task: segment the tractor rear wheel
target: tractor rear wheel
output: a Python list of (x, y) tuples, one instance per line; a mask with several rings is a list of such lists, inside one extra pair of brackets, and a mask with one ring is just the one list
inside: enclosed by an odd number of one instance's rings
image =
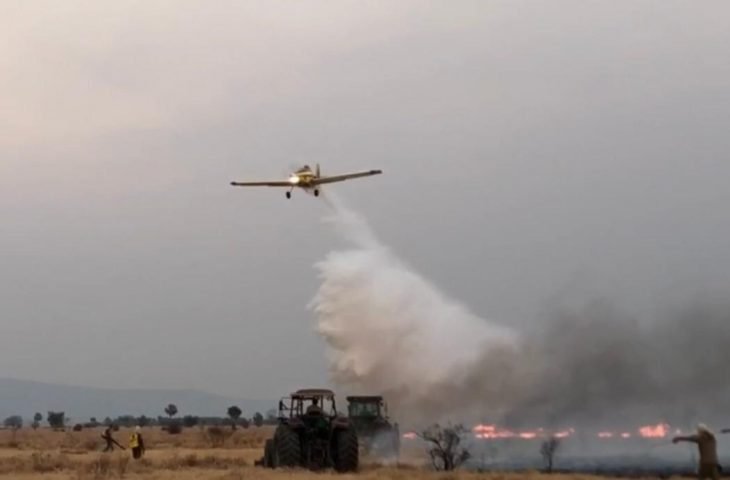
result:
[(286, 425), (280, 425), (277, 429), (275, 434), (273, 454), (273, 468), (293, 468), (301, 465), (301, 448), (299, 436), (293, 429)]
[(337, 472), (353, 472), (357, 470), (359, 465), (358, 436), (353, 428), (336, 431), (335, 442), (335, 450), (334, 467)]

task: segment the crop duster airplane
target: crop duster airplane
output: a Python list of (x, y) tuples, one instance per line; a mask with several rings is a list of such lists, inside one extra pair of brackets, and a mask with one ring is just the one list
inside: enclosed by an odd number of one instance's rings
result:
[(330, 176), (321, 176), (319, 164), (314, 171), (307, 165), (306, 165), (292, 173), (288, 179), (284, 181), (267, 181), (245, 182), (230, 182), (234, 186), (257, 186), (280, 187), (287, 187), (290, 189), (286, 193), (286, 198), (291, 198), (291, 194), (294, 188), (298, 187), (315, 196), (319, 196), (321, 185), (344, 181), (346, 180), (371, 176), (381, 174), (383, 170), (373, 170)]

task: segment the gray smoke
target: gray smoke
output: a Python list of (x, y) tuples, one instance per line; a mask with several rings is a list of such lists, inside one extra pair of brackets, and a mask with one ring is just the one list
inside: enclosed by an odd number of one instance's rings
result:
[[(527, 333), (525, 348), (515, 360), (513, 382), (519, 389), (512, 398), (506, 421), (515, 424), (542, 421), (550, 425), (567, 424), (610, 426), (622, 422), (626, 425), (661, 420), (677, 425), (691, 425), (702, 419), (712, 422), (722, 422), (722, 415), (730, 397), (730, 378), (726, 367), (730, 359), (730, 305), (704, 302), (677, 309), (663, 317), (645, 322), (623, 313), (609, 304), (597, 302), (574, 312), (556, 314), (548, 318), (544, 329)], [(477, 386), (481, 380), (476, 373), (472, 378)], [(522, 379), (530, 380), (519, 388)]]
[(342, 206), (340, 201), (329, 198), (334, 213), (327, 220), (351, 244), (351, 248), (332, 252), (317, 265), (322, 283), (312, 305), (318, 320), (318, 330), (330, 347), (331, 373), (336, 384), (358, 393), (385, 394), (399, 417), (407, 421), (432, 421), (446, 417), (479, 418), (514, 426), (546, 427), (622, 425), (635, 426), (637, 422), (666, 421), (686, 425), (699, 419), (715, 422), (730, 398), (730, 380), (727, 370), (730, 359), (730, 306), (704, 303), (677, 310), (665, 318), (643, 323), (606, 303), (597, 302), (575, 311), (563, 311), (548, 316), (540, 327), (521, 332), (510, 331), (477, 316), (426, 281), (378, 240), (362, 217)]

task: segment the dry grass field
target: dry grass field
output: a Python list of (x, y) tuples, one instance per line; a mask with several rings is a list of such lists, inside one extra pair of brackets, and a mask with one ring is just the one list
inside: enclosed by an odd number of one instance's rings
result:
[[(24, 429), (14, 432), (7, 430), (0, 431), (0, 478), (27, 480), (41, 479), (56, 480), (130, 479), (159, 480), (240, 480), (244, 479), (259, 480), (313, 480), (324, 477), (350, 479), (355, 476), (360, 480), (380, 479), (391, 480), (405, 480), (417, 478), (421, 480), (513, 480), (540, 477), (540, 473), (524, 474), (483, 474), (460, 472), (451, 474), (432, 472), (418, 466), (418, 454), (412, 451), (407, 454), (414, 461), (398, 467), (383, 467), (364, 461), (359, 474), (341, 476), (330, 473), (312, 473), (305, 471), (275, 471), (254, 467), (254, 461), (261, 456), (264, 442), (272, 433), (272, 428), (264, 427), (233, 431), (227, 430), (224, 443), (215, 445), (205, 429), (196, 428), (185, 430), (181, 435), (171, 435), (156, 428), (146, 428), (143, 432), (148, 449), (144, 459), (133, 461), (128, 451), (117, 450), (113, 453), (102, 453), (103, 441), (100, 437), (102, 428), (88, 429), (81, 432), (54, 432), (47, 429)], [(122, 445), (126, 444), (131, 430), (120, 429), (114, 436)], [(589, 478), (581, 475), (567, 476), (557, 475), (549, 478), (556, 480), (579, 480)]]

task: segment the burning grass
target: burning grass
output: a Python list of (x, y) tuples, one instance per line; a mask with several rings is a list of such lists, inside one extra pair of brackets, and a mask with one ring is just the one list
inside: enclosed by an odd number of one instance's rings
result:
[[(546, 438), (552, 436), (558, 438), (567, 438), (576, 434), (575, 428), (565, 428), (550, 432), (543, 428), (520, 430), (512, 430), (494, 425), (484, 424), (478, 424), (473, 427), (472, 431), (476, 439), (505, 439), (518, 438), (528, 440), (540, 438)], [(679, 435), (682, 431), (678, 429), (672, 431), (669, 425), (663, 422), (655, 425), (647, 425), (625, 431), (609, 431), (589, 432), (588, 435), (593, 436), (599, 439), (616, 438), (620, 438), (665, 439), (670, 437), (674, 434)], [(413, 434), (407, 434), (410, 438), (414, 438)]]

